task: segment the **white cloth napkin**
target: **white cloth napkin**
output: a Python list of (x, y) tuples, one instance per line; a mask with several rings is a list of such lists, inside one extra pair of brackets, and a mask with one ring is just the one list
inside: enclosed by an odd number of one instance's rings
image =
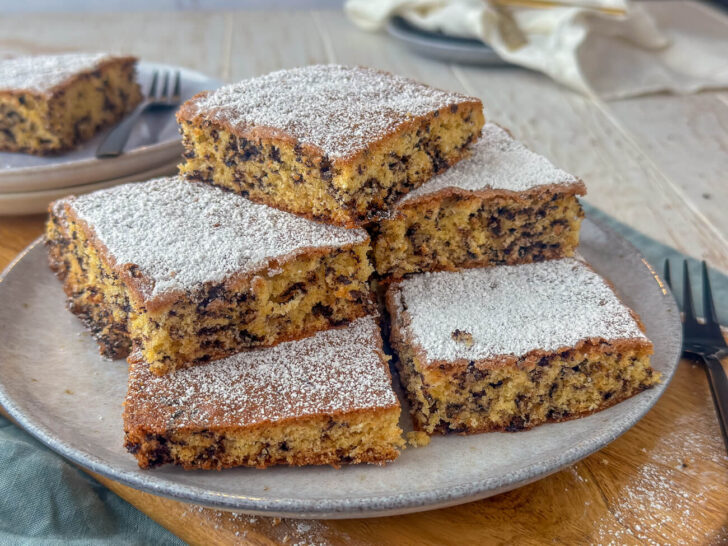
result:
[(588, 95), (596, 95), (607, 100), (658, 92), (690, 93), (703, 89), (728, 87), (728, 19), (722, 14), (693, 2), (679, 1), (644, 3), (634, 3), (627, 0), (558, 0), (550, 6), (535, 7), (532, 0), (490, 0), (346, 0), (345, 11), (350, 19), (361, 28), (372, 31), (381, 29), (390, 17), (398, 15), (419, 28), (461, 37), (477, 38), (490, 45), (501, 57), (509, 62), (543, 72), (562, 84)]

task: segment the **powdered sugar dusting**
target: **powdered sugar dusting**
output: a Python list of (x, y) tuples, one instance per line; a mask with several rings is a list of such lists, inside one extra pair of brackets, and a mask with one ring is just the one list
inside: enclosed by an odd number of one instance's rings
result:
[[(618, 502), (610, 505), (611, 515), (596, 522), (594, 537), (598, 544), (612, 545), (623, 544), (613, 532), (612, 519), (631, 529), (624, 529), (646, 544), (724, 544), (728, 531), (719, 512), (712, 514), (703, 508), (721, 498), (728, 484), (726, 470), (728, 463), (712, 404), (705, 397), (710, 398), (706, 391), (681, 394), (681, 399), (685, 404), (682, 414), (671, 413), (668, 429), (652, 437), (644, 424), (637, 425), (643, 429), (637, 433), (646, 447), (634, 452), (630, 461), (634, 468), (632, 472), (622, 472), (617, 488), (612, 490)], [(702, 375), (702, 370), (696, 369), (690, 372)], [(602, 464), (608, 465), (609, 461), (602, 457)]]
[(375, 318), (370, 316), (356, 320), (346, 328), (325, 331), (305, 339), (280, 344), (274, 347), (249, 351), (215, 362), (182, 370), (160, 377), (152, 375), (145, 363), (133, 364), (126, 410), (130, 415), (141, 413), (165, 430), (171, 424), (177, 427), (210, 428), (221, 426), (245, 426), (263, 422), (364, 409), (387, 408), (397, 404), (387, 366), (379, 349), (380, 333)]
[[(474, 269), (457, 272), (426, 273), (403, 280), (395, 290), (401, 291), (398, 299), (411, 317), (410, 331), (415, 341), (422, 346), (429, 360), (487, 359), (505, 355), (521, 357), (536, 349), (551, 351), (573, 346), (579, 342), (591, 338), (610, 340), (637, 338), (647, 340), (637, 323), (604, 280), (578, 259), (569, 258), (532, 264)], [(470, 334), (467, 344), (462, 341), (463, 333)]]
[(148, 296), (154, 297), (167, 292), (191, 290), (206, 282), (219, 282), (233, 274), (251, 272), (265, 268), (272, 258), (281, 259), (310, 247), (339, 247), (363, 242), (368, 238), (365, 231), (358, 229), (349, 229), (317, 223), (264, 205), (256, 204), (240, 196), (209, 185), (189, 182), (179, 177), (157, 179), (143, 183), (123, 185), (78, 197), (71, 197), (68, 201), (78, 216), (88, 224), (119, 266), (135, 263), (142, 275), (154, 284)]
[(346, 544), (350, 546), (363, 546), (363, 542), (354, 538), (342, 531), (319, 520), (304, 520), (285, 518), (254, 516), (226, 511), (220, 511), (193, 505), (186, 505), (179, 517), (195, 520), (188, 522), (194, 525), (216, 531), (221, 540), (238, 544), (256, 542), (263, 539), (288, 546), (328, 546), (334, 544)]
[(111, 58), (109, 54), (99, 53), (91, 54), (76, 53), (56, 55), (20, 57), (0, 61), (0, 91), (15, 90), (25, 90), (43, 93), (62, 83), (69, 78), (81, 72), (94, 70), (101, 62)]
[(566, 186), (579, 184), (579, 180), (574, 176), (556, 167), (546, 158), (533, 152), (511, 137), (506, 130), (493, 123), (487, 123), (483, 129), (481, 139), (472, 146), (472, 156), (461, 161), (451, 168), (406, 195), (399, 203), (404, 203), (449, 188), (456, 188), (468, 191), (474, 191), (490, 189), (517, 192), (523, 192), (545, 185), (559, 185)]
[(363, 150), (406, 121), (461, 102), (476, 100), (457, 93), (438, 90), (399, 76), (364, 67), (349, 67), (337, 65), (313, 65), (293, 69), (277, 71), (266, 75), (223, 87), (205, 97), (191, 100), (197, 113), (209, 119), (230, 124), (239, 131), (253, 127), (265, 127), (284, 131), (300, 142), (316, 146), (332, 159), (346, 157)]

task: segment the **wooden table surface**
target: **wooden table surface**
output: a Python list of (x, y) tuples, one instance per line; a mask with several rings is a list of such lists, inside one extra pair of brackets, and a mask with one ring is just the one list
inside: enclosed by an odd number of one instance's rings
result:
[[(509, 127), (518, 138), (586, 181), (589, 193), (585, 200), (651, 237), (728, 273), (728, 183), (728, 92), (708, 92), (683, 97), (660, 95), (605, 103), (575, 94), (537, 74), (516, 68), (494, 69), (446, 65), (410, 54), (386, 36), (359, 32), (335, 11), (285, 12), (256, 11), (229, 13), (174, 12), (162, 13), (17, 15), (0, 17), (0, 56), (73, 50), (122, 50), (147, 60), (184, 65), (230, 82), (285, 67), (324, 62), (371, 65), (439, 86), (481, 96), (488, 118)], [(728, 462), (703, 370), (685, 359), (662, 399), (637, 426), (603, 450), (561, 472), (533, 484), (493, 498), (443, 510), (378, 519), (331, 521), (294, 521), (226, 514), (152, 496), (99, 477), (100, 481), (186, 541), (195, 544), (382, 544), (586, 543), (605, 544), (716, 544), (728, 542)], [(42, 232), (43, 216), (0, 218), (0, 268)], [(686, 2), (649, 3), (650, 10), (680, 10), (682, 19), (689, 20), (708, 7)], [(728, 32), (727, 18), (715, 15)]]

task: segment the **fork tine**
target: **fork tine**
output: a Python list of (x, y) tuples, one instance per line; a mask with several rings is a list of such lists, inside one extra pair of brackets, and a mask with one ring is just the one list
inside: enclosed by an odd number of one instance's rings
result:
[(664, 279), (670, 289), (672, 290), (672, 283), (671, 278), (670, 263), (669, 259), (665, 259), (664, 266)]
[(161, 92), (158, 98), (160, 100), (166, 100), (168, 99), (169, 77), (169, 72), (165, 72), (164, 74), (164, 78)]
[(180, 71), (176, 71), (175, 74), (173, 94), (172, 98), (175, 100), (179, 100), (181, 95), (181, 75)]
[(707, 265), (705, 261), (702, 261), (703, 306), (703, 312), (705, 319), (707, 325), (717, 325), (718, 323), (713, 299), (711, 286), (708, 273)]
[(154, 98), (156, 94), (156, 92), (158, 81), (159, 73), (156, 69), (153, 73), (152, 80), (149, 90), (148, 94), (150, 98)]
[(694, 309), (692, 295), (692, 291), (688, 266), (688, 261), (684, 259), (683, 266), (683, 310), (685, 317), (685, 326), (698, 324), (697, 321)]

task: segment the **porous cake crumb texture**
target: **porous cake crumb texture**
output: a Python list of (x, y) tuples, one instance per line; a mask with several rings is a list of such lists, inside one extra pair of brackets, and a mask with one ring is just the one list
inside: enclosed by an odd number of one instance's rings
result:
[(258, 204), (216, 188), (201, 184), (191, 184), (178, 177), (155, 179), (140, 185), (128, 184), (70, 199), (70, 203), (77, 217), (93, 228), (94, 234), (116, 264), (135, 264), (140, 276), (146, 279), (144, 297), (151, 299), (169, 292), (190, 291), (207, 282), (219, 282), (235, 274), (245, 274), (261, 269), (275, 261), (282, 261), (290, 255), (311, 248), (329, 247), (333, 248), (366, 242), (367, 236), (363, 230), (350, 230), (314, 222)]
[(67, 54), (52, 56), (24, 57), (0, 61), (0, 150), (39, 154), (58, 153), (69, 149), (90, 138), (103, 128), (117, 121), (138, 104), (142, 98), (135, 71), (136, 59), (132, 57), (116, 57), (104, 54)]
[(427, 433), (508, 431), (513, 432), (531, 428), (542, 423), (567, 420), (599, 411), (634, 395), (657, 383), (659, 375), (650, 368), (649, 350), (644, 347), (620, 350), (605, 343), (579, 350), (567, 350), (542, 358), (536, 363), (528, 362), (506, 367), (481, 369), (477, 364), (443, 369), (425, 365), (418, 355), (408, 347), (402, 345), (397, 351), (400, 359), (398, 369), (412, 406), (412, 415), (416, 426)]
[(368, 238), (365, 232), (323, 225), (266, 207), (220, 189), (172, 178), (125, 186), (59, 202), (53, 206), (46, 237), (51, 250), (51, 265), (63, 279), (72, 309), (91, 325), (105, 354), (113, 357), (126, 356), (134, 342), (155, 373), (165, 373), (176, 368), (205, 362), (253, 346), (268, 346), (284, 340), (298, 338), (332, 326), (340, 326), (369, 312), (372, 304), (367, 280), (372, 270), (367, 258)]
[(376, 271), (381, 275), (399, 278), (409, 273), (494, 265), (527, 263), (572, 256), (578, 243), (580, 223), (583, 213), (576, 196), (585, 193), (584, 184), (573, 176), (554, 166), (545, 158), (532, 152), (516, 141), (503, 129), (493, 123), (486, 123), (481, 140), (473, 145), (471, 156), (406, 195), (397, 203), (389, 217), (370, 227)]
[(398, 204), (404, 204), (451, 188), (473, 192), (500, 191), (516, 193), (525, 192), (549, 185), (557, 185), (563, 190), (567, 189), (580, 190), (584, 187), (579, 179), (554, 165), (545, 157), (535, 153), (513, 138), (505, 129), (494, 123), (486, 123), (483, 128), (481, 139), (472, 147), (472, 154), (468, 159), (432, 179), (422, 186), (404, 196)]
[(360, 224), (378, 216), (400, 197), (461, 158), (472, 141), (477, 139), (484, 121), (479, 99), (434, 89), (401, 77), (367, 68), (326, 65), (315, 65), (276, 72), (199, 95), (186, 103), (178, 114), (186, 147), (185, 162), (179, 169), (187, 177), (223, 186), (258, 201), (303, 215), (345, 225)]
[(396, 215), (371, 226), (369, 230), (372, 239), (373, 259), (377, 273), (382, 276), (399, 278), (411, 273), (536, 262), (573, 256), (579, 241), (579, 231), (583, 211), (575, 195), (544, 192), (524, 199), (507, 196), (483, 197), (476, 195), (453, 194), (411, 204), (398, 210)]
[(467, 270), (456, 273), (436, 273), (413, 276), (391, 286), (387, 294), (387, 306), (392, 318), (391, 340), (398, 357), (398, 369), (412, 406), (415, 424), (427, 433), (452, 431), (466, 433), (500, 430), (517, 431), (545, 422), (569, 419), (603, 409), (654, 385), (660, 379), (650, 366), (651, 345), (634, 314), (619, 299), (608, 284), (579, 259), (563, 259), (536, 264)]
[(357, 320), (345, 328), (323, 332), (299, 341), (282, 343), (272, 348), (247, 351), (220, 361), (159, 377), (150, 374), (146, 365), (133, 365), (124, 413), (127, 446), (145, 467), (172, 461), (187, 467), (219, 468), (238, 465), (265, 466), (273, 464), (338, 464), (346, 462), (385, 461), (394, 459), (402, 442), (398, 421), (399, 405), (393, 390), (377, 324), (373, 316)]

